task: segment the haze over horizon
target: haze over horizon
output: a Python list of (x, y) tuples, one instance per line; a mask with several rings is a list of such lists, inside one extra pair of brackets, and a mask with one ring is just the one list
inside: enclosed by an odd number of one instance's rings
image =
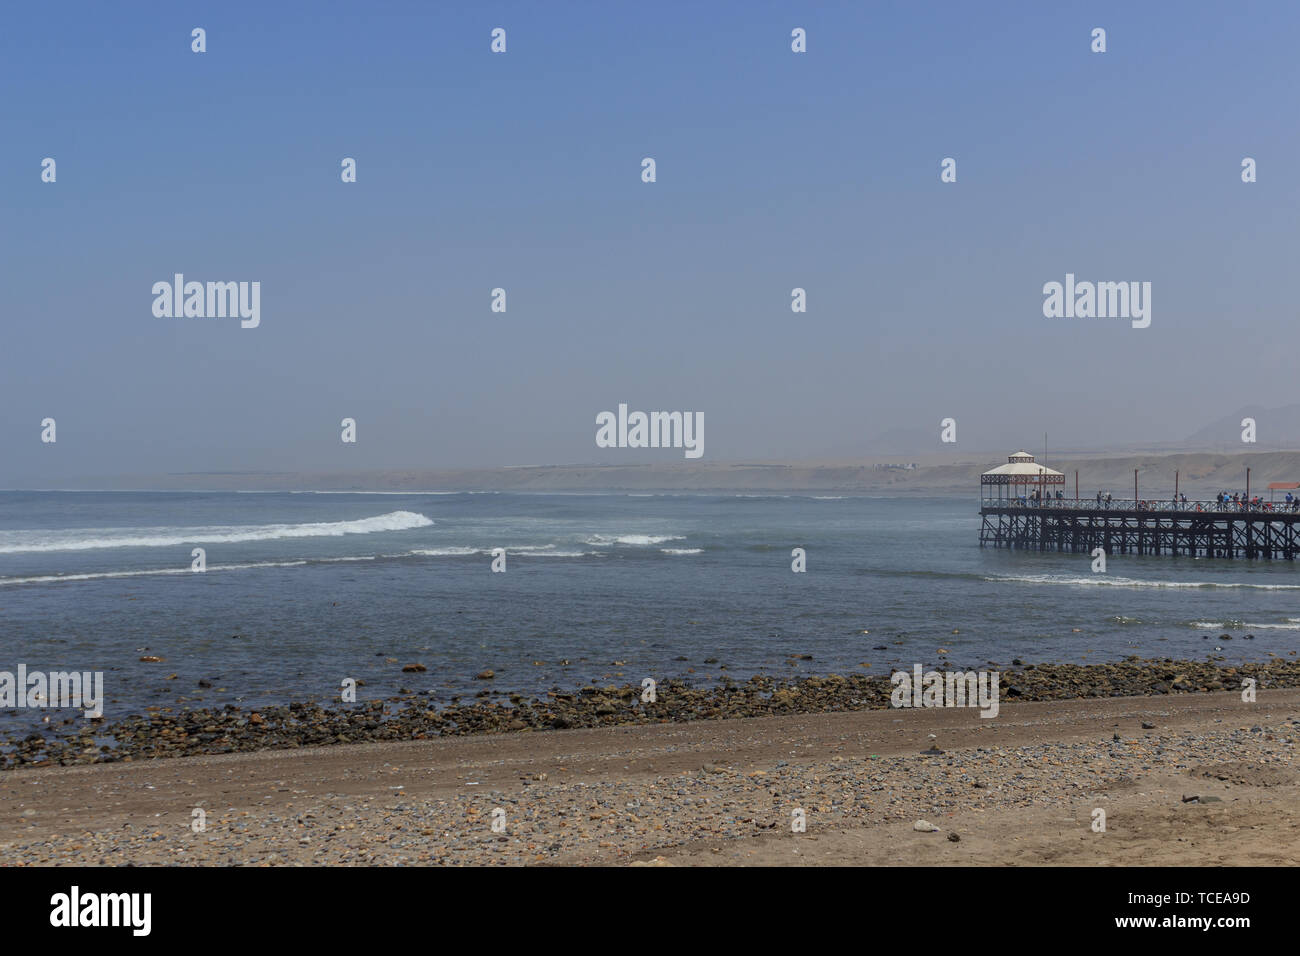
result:
[[(703, 413), (706, 462), (921, 454), (1029, 450), (1098, 449), (1232, 443), (1238, 411), (1261, 408), (1260, 447), (1300, 446), (1287, 254), (1295, 248), (1297, 128), (1276, 104), (1294, 102), (1300, 70), (1293, 49), (1300, 9), (1279, 5), (1190, 3), (1170, 12), (1112, 3), (979, 7), (833, 4), (540, 8), (526, 3), (317, 5), (311, 17), (245, 2), (184, 7), (151, 1), (119, 8), (75, 2), (57, 22), (28, 7), (11, 10), (0, 62), (6, 147), (0, 154), (7, 317), (0, 359), (0, 487), (50, 487), (85, 476), (255, 471), (349, 472), (559, 463), (683, 462), (682, 450), (597, 449), (595, 415), (618, 407)], [(262, 322), (154, 317), (151, 286), (178, 273), (197, 281), (260, 281)], [(1044, 318), (1042, 286), (1070, 275), (1082, 280), (1151, 282), (1151, 321)], [(939, 444), (939, 420), (957, 418), (958, 444)], [(492, 28), (508, 30), (507, 53), (489, 52)], [(340, 420), (356, 419), (358, 443), (340, 442)], [(340, 182), (342, 158), (357, 159), (357, 183)], [(943, 158), (957, 159), (957, 182), (939, 182)], [(792, 288), (807, 290), (807, 313), (791, 313)], [(207, 30), (207, 52), (191, 53), (190, 30)], [(790, 51), (792, 28), (807, 30), (807, 53)], [(1258, 161), (1258, 182), (1242, 183), (1242, 158)], [(1092, 28), (1106, 28), (1107, 52), (1090, 51)], [(57, 159), (57, 182), (41, 182), (42, 158)], [(57, 443), (40, 442), (44, 418), (57, 419)], [(656, 159), (657, 182), (640, 181), (645, 156)], [(496, 287), (508, 292), (507, 312), (489, 309)]]

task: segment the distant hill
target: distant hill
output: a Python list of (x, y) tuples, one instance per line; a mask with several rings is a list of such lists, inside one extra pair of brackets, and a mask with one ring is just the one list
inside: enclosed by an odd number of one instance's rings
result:
[[(488, 491), (605, 493), (609, 492), (873, 494), (954, 496), (978, 502), (980, 473), (1006, 461), (1006, 452), (983, 454), (967, 452), (959, 460), (918, 457), (918, 468), (908, 470), (875, 468), (890, 459), (825, 460), (782, 462), (683, 462), (655, 464), (585, 464), (449, 470), (397, 470), (362, 473), (312, 473), (139, 476), (92, 482), (79, 487), (160, 489)], [(1073, 496), (1075, 471), (1079, 471), (1079, 492), (1086, 497), (1105, 490), (1120, 498), (1132, 495), (1134, 469), (1138, 469), (1140, 496), (1160, 499), (1173, 494), (1176, 471), (1180, 490), (1192, 497), (1208, 498), (1220, 491), (1244, 491), (1248, 466), (1251, 470), (1251, 490), (1266, 494), (1266, 485), (1274, 481), (1300, 481), (1300, 451), (1254, 452), (1229, 454), (1195, 453), (1164, 455), (1153, 453), (1104, 456), (1056, 455), (1046, 463), (1066, 474), (1066, 494)]]

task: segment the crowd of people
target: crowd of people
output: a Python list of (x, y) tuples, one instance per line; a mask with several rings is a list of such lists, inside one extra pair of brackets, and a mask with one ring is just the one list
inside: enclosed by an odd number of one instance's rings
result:
[(1283, 502), (1264, 501), (1259, 495), (1248, 497), (1243, 493), (1234, 493), (1230, 495), (1226, 491), (1219, 493), (1216, 497), (1216, 502), (1220, 511), (1251, 511), (1280, 512), (1295, 512), (1300, 511), (1300, 497), (1288, 491)]
[[(1300, 496), (1289, 491), (1285, 494), (1285, 500), (1277, 502), (1266, 501), (1258, 495), (1248, 497), (1245, 493), (1219, 492), (1213, 502), (1189, 501), (1185, 493), (1174, 495), (1170, 500), (1156, 499), (1141, 499), (1136, 502), (1136, 511), (1255, 511), (1281, 513), (1286, 512), (1292, 513), (1300, 512)], [(1055, 502), (1065, 502), (1063, 490), (1035, 489), (1017, 496), (1012, 500), (1024, 507), (1051, 507)], [(1111, 493), (1098, 490), (1095, 496), (1095, 504), (1098, 509), (1110, 509), (1114, 500)], [(1071, 507), (1079, 507), (1080, 500), (1071, 498)]]

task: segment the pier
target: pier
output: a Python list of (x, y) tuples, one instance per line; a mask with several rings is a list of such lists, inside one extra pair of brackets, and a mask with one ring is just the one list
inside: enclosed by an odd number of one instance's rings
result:
[(1168, 500), (1079, 497), (1076, 484), (1075, 497), (1063, 498), (1065, 475), (1037, 463), (1023, 451), (981, 477), (981, 518), (980, 545), (1031, 550), (1090, 553), (1100, 547), (1108, 554), (1179, 555), (1204, 557), (1295, 560), (1300, 553), (1300, 502), (1281, 504), (1270, 502), (1185, 500), (1176, 494)]

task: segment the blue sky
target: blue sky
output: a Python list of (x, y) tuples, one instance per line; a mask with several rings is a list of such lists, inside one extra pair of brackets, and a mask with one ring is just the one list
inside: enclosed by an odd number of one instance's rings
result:
[[(1052, 439), (1055, 446), (1177, 440), (1239, 406), (1295, 403), (1296, 302), (1290, 287), (1297, 242), (1297, 29), (1295, 4), (539, 3), (136, 3), (13, 7), (0, 41), (3, 346), (0, 350), (0, 487), (52, 484), (85, 476), (216, 470), (352, 469), (605, 461), (636, 453), (595, 448), (595, 414), (618, 406), (703, 412), (707, 460), (871, 454), (873, 436), (895, 428), (929, 428), (956, 416), (960, 446), (983, 450)], [(262, 326), (244, 331), (236, 321), (154, 318), (150, 287), (179, 271), (189, 279), (261, 281)], [(1151, 281), (1152, 327), (1136, 331), (1121, 319), (1045, 319), (1041, 287), (1070, 271), (1081, 279)], [(58, 444), (40, 444), (40, 419), (58, 420)], [(358, 420), (358, 444), (339, 442), (341, 418)], [(508, 53), (489, 52), (492, 28), (507, 29)], [(1259, 182), (1240, 182), (1242, 157), (1257, 159)], [(958, 182), (939, 182), (939, 161), (957, 159)], [(340, 182), (342, 157), (357, 158), (358, 182)], [(794, 286), (808, 290), (808, 313), (789, 311)], [(808, 30), (808, 53), (790, 52), (794, 26)], [(658, 182), (640, 182), (643, 156), (657, 159)], [(508, 312), (489, 311), (492, 288), (507, 289)], [(1107, 53), (1090, 52), (1090, 30), (1107, 29)], [(56, 158), (58, 182), (41, 183), (40, 161)], [(207, 53), (190, 52), (193, 27), (207, 29)]]

